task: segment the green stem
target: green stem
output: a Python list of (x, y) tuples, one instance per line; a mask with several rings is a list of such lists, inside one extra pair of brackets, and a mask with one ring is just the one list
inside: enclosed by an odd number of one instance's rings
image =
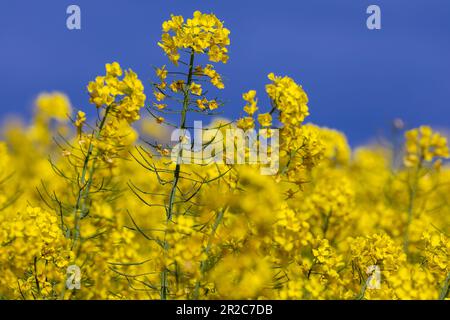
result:
[(355, 300), (363, 300), (365, 295), (365, 293), (367, 289), (367, 281), (364, 281), (363, 285), (362, 285), (360, 293), (356, 296)]
[(408, 215), (407, 220), (406, 228), (404, 236), (404, 244), (403, 242), (404, 251), (408, 256), (409, 254), (409, 230), (413, 219), (414, 205), (414, 201), (416, 197), (419, 178), (419, 174), (421, 167), (421, 165), (422, 161), (420, 161), (418, 166), (415, 171), (414, 175), (414, 179), (412, 185), (409, 189)]
[[(81, 177), (81, 182), (82, 188), (79, 193), (75, 207), (74, 213), (75, 219), (75, 223), (73, 235), (73, 239), (72, 248), (74, 247), (80, 236), (80, 221), (82, 217), (79, 214), (80, 205), (82, 208), (82, 214), (85, 214), (86, 206), (86, 200), (89, 194), (91, 185), (93, 181), (92, 177), (95, 170), (95, 159), (94, 159), (91, 167), (89, 169), (89, 162), (90, 162), (94, 147), (92, 141), (90, 141), (88, 152), (84, 160), (82, 172)], [(101, 133), (106, 123), (107, 118), (112, 106), (108, 106), (106, 109), (105, 114), (101, 122), (95, 135), (95, 139), (98, 139), (101, 135)], [(86, 177), (89, 170), (88, 182)]]
[(439, 300), (442, 300), (446, 299), (447, 296), (449, 291), (450, 273), (449, 271), (445, 280), (439, 296)]
[[(170, 193), (167, 214), (167, 219), (169, 220), (172, 218), (173, 214), (174, 198), (175, 200), (177, 186), (179, 181), (183, 148), (181, 146), (178, 154), (177, 161), (174, 173), (174, 178), (172, 186)], [(183, 107), (181, 113), (181, 121), (180, 128), (181, 130), (186, 129), (186, 119), (187, 111), (189, 104), (189, 96), (190, 90), (189, 88), (192, 81), (193, 72), (194, 56), (194, 52), (192, 49), (190, 57), (189, 70), (187, 80), (186, 89), (184, 94)]]
[[(169, 246), (166, 241), (166, 237), (168, 226), (169, 221), (172, 219), (174, 207), (174, 201), (176, 196), (176, 192), (178, 184), (180, 177), (182, 154), (183, 148), (180, 148), (178, 153), (176, 166), (174, 172), (174, 177), (172, 185), (169, 196), (169, 201), (167, 211), (166, 227), (165, 231), (164, 240), (164, 255), (166, 255)], [(186, 89), (184, 92), (184, 96), (183, 105), (181, 114), (180, 130), (186, 129), (186, 119), (189, 102), (190, 86), (192, 82), (193, 72), (194, 58), (195, 54), (193, 48), (191, 50), (188, 75), (187, 78)], [(162, 301), (167, 299), (168, 288), (167, 269), (165, 265), (161, 275), (161, 289), (160, 295)]]
[[(82, 216), (80, 216), (79, 212), (80, 206), (83, 216), (86, 211), (86, 200), (89, 194), (90, 190), (93, 180), (92, 178), (95, 170), (96, 159), (92, 160), (92, 165), (89, 169), (89, 163), (90, 163), (92, 154), (94, 150), (94, 146), (91, 139), (89, 144), (88, 151), (84, 159), (82, 172), (80, 181), (81, 185), (75, 206), (74, 211), (74, 227), (72, 231), (72, 238), (71, 251), (75, 248), (77, 243), (80, 239), (80, 228), (81, 220)], [(101, 135), (101, 133), (106, 123), (107, 118), (112, 108), (112, 104), (106, 108), (105, 113), (98, 128), (97, 132), (92, 134), (97, 140)], [(60, 295), (60, 299), (64, 299), (66, 288), (65, 283)], [(74, 259), (75, 261), (77, 256), (78, 256), (79, 250), (76, 250)], [(89, 172), (89, 176), (87, 181), (88, 170)]]
[[(210, 238), (209, 236), (207, 247), (205, 248), (205, 252), (206, 256), (208, 256), (210, 249), (212, 245), (212, 241), (213, 237), (217, 230), (222, 220), (227, 209), (227, 207), (226, 207), (219, 211), (219, 212), (216, 218), (213, 226), (211, 231)], [(194, 299), (198, 299), (199, 297), (200, 281), (197, 281), (196, 283), (194, 295)], [(206, 265), (207, 260), (201, 262), (201, 275), (203, 279), (204, 273), (205, 273), (207, 264)]]

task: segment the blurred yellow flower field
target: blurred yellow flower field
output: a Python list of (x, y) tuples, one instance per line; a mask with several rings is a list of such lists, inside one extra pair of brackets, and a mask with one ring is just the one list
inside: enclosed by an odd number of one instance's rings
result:
[[(404, 132), (398, 127), (395, 133), (403, 138), (403, 146), (371, 145), (351, 150), (343, 133), (308, 123), (308, 115), (314, 112), (314, 106), (308, 107), (308, 95), (297, 81), (287, 76), (268, 73), (266, 92), (257, 92), (250, 87), (243, 95), (241, 118), (230, 120), (219, 118), (220, 110), (228, 107), (219, 97), (226, 84), (214, 65), (228, 62), (229, 31), (215, 15), (196, 12), (189, 19), (174, 15), (163, 23), (160, 45), (169, 63), (155, 68), (154, 83), (145, 88), (141, 76), (115, 62), (106, 64), (105, 72), (87, 84), (90, 106), (82, 110), (75, 109), (66, 95), (58, 92), (41, 94), (36, 100), (33, 121), (5, 123), (0, 149), (0, 298), (5, 299), (448, 299), (450, 275), (450, 168), (444, 160), (450, 156), (446, 137), (426, 126)], [(188, 130), (196, 117), (208, 118), (214, 133), (230, 128), (263, 129), (269, 138), (279, 129), (279, 168), (275, 175), (261, 175), (261, 164), (236, 164), (229, 161), (173, 162), (173, 147), (169, 142), (172, 129)], [(225, 144), (205, 138), (194, 157), (214, 144)], [(70, 265), (80, 269), (78, 278), (67, 272)], [(174, 155), (181, 161), (187, 154), (180, 148)], [(79, 288), (70, 287), (71, 281), (79, 281)]]

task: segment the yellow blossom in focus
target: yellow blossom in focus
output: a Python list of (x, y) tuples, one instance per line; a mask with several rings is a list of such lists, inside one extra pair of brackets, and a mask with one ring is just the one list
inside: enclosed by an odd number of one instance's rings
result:
[(236, 124), (237, 127), (241, 129), (246, 130), (254, 128), (254, 119), (251, 117), (245, 117), (240, 119), (239, 119)]
[(161, 101), (165, 99), (165, 94), (163, 94), (163, 93), (159, 91), (155, 91), (154, 94), (155, 97), (157, 101)]
[(168, 72), (165, 65), (164, 64), (161, 68), (157, 68), (156, 70), (156, 74), (159, 79), (160, 77), (160, 79), (162, 82), (166, 80), (168, 73)]
[(184, 20), (183, 16), (178, 16), (172, 15), (170, 20), (164, 22), (162, 26), (163, 30), (162, 39), (158, 44), (164, 51), (172, 62), (177, 65), (180, 58), (179, 49), (190, 49), (198, 53), (203, 53), (207, 52), (209, 57), (210, 61), (227, 63), (228, 58), (227, 47), (230, 43), (229, 37), (230, 31), (224, 27), (222, 22), (213, 14), (204, 14), (199, 11), (195, 11), (191, 19)]
[(200, 84), (195, 84), (197, 83), (192, 82), (190, 86), (190, 90), (192, 94), (200, 96), (202, 93), (202, 88)]
[(265, 113), (263, 114), (258, 114), (258, 121), (262, 127), (267, 127), (271, 126), (272, 122), (272, 117), (269, 113)]
[(252, 116), (258, 109), (257, 105), (256, 92), (255, 90), (251, 90), (243, 94), (243, 98), (247, 103), (244, 107), (244, 111), (250, 116)]
[(212, 100), (208, 102), (208, 107), (210, 110), (214, 110), (218, 108), (218, 104), (216, 100)]

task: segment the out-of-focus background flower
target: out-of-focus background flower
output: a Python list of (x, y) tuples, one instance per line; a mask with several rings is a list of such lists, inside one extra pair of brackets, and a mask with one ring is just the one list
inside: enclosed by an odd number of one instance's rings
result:
[[(450, 127), (450, 4), (449, 0), (343, 1), (339, 0), (219, 1), (154, 0), (150, 1), (83, 0), (69, 1), (30, 1), (16, 0), (3, 4), (0, 16), (0, 94), (1, 98), (0, 121), (5, 121), (8, 114), (14, 113), (26, 116), (31, 113), (33, 101), (40, 92), (57, 90), (67, 93), (75, 109), (85, 108), (88, 103), (86, 83), (102, 72), (106, 62), (116, 61), (135, 70), (148, 88), (153, 72), (152, 67), (168, 63), (157, 43), (161, 36), (161, 24), (171, 13), (190, 16), (193, 11), (212, 12), (224, 20), (231, 33), (230, 61), (219, 70), (226, 78), (224, 96), (229, 104), (223, 109), (227, 117), (236, 118), (242, 114), (242, 93), (252, 88), (262, 93), (267, 82), (266, 75), (271, 71), (300, 79), (310, 98), (311, 121), (345, 131), (352, 145), (364, 144), (381, 130), (388, 132), (390, 123), (395, 118), (402, 118), (410, 128), (425, 123), (437, 127)], [(366, 9), (371, 4), (380, 5), (382, 15), (382, 29), (370, 31), (366, 26)], [(66, 27), (66, 9), (72, 3), (81, 7), (82, 29), (69, 31)], [(269, 101), (260, 101), (261, 106), (267, 105)]]

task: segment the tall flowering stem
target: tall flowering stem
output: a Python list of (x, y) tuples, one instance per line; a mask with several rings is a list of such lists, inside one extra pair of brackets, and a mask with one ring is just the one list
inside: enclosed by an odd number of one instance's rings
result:
[[(180, 133), (179, 144), (183, 144), (186, 132), (189, 128), (187, 124), (189, 112), (205, 116), (213, 115), (222, 104), (217, 98), (211, 99), (206, 97), (206, 86), (205, 82), (209, 80), (212, 88), (222, 90), (224, 86), (221, 75), (215, 70), (212, 64), (200, 65), (195, 63), (198, 57), (200, 62), (202, 55), (206, 55), (209, 62), (228, 62), (229, 29), (224, 28), (223, 23), (213, 14), (206, 14), (196, 11), (191, 18), (186, 20), (181, 16), (173, 16), (162, 24), (163, 33), (161, 40), (158, 44), (163, 50), (173, 65), (178, 67), (180, 63), (187, 66), (186, 72), (168, 70), (166, 65), (156, 69), (156, 75), (159, 81), (153, 84), (155, 101), (152, 106), (148, 106), (148, 111), (158, 124), (177, 129)], [(143, 164), (146, 169), (156, 174), (159, 182), (163, 187), (166, 183), (169, 187), (166, 194), (159, 194), (164, 197), (165, 220), (162, 238), (158, 240), (162, 253), (159, 293), (161, 299), (167, 299), (176, 290), (170, 287), (172, 282), (176, 285), (181, 274), (178, 262), (171, 257), (170, 251), (174, 251), (173, 230), (180, 223), (181, 216), (194, 214), (188, 209), (193, 206), (193, 200), (203, 186), (215, 180), (206, 178), (193, 179), (187, 180), (182, 169), (187, 151), (185, 146), (176, 149), (169, 145), (165, 147), (158, 143), (148, 143), (155, 152), (156, 156), (167, 157), (172, 152), (172, 159), (175, 163), (173, 169), (162, 170), (145, 159)], [(145, 203), (151, 207), (158, 205), (144, 200), (145, 192), (131, 185), (133, 192)], [(179, 124), (170, 123), (165, 119), (164, 114), (179, 114)], [(189, 150), (190, 155), (201, 156), (203, 149), (208, 142), (201, 141), (202, 150)], [(183, 192), (187, 183), (181, 181), (189, 181), (195, 184), (192, 188)], [(182, 61), (181, 53), (186, 53), (188, 59), (187, 63)], [(174, 281), (170, 281), (169, 275), (175, 275)], [(167, 173), (171, 175), (171, 179), (166, 180)], [(189, 225), (195, 219), (189, 218)], [(200, 158), (200, 166), (205, 165)], [(219, 172), (218, 179), (224, 174)], [(143, 154), (138, 150), (141, 159)]]
[[(61, 227), (66, 238), (70, 239), (70, 263), (76, 266), (82, 253), (82, 246), (90, 239), (82, 235), (82, 222), (91, 212), (92, 206), (98, 199), (94, 196), (101, 193), (104, 201), (112, 201), (120, 191), (111, 184), (120, 161), (126, 156), (130, 141), (129, 137), (133, 131), (131, 124), (140, 119), (140, 109), (144, 106), (145, 98), (143, 85), (132, 70), (123, 71), (117, 61), (106, 65), (106, 75), (98, 77), (87, 86), (91, 101), (96, 107), (99, 116), (94, 124), (88, 124), (86, 112), (80, 111), (72, 121), (76, 129), (76, 135), (73, 142), (63, 138), (63, 143), (57, 143), (67, 161), (64, 168), (59, 168), (52, 162), (53, 170), (68, 182), (68, 190), (72, 190), (74, 198), (63, 199), (54, 192), (50, 194), (44, 186), (45, 192), (54, 204), (61, 221)], [(66, 287), (63, 287), (59, 296), (62, 299), (66, 297)], [(68, 174), (73, 171), (73, 175)]]
[[(447, 139), (439, 133), (435, 132), (428, 126), (422, 126), (419, 128), (410, 130), (405, 133), (406, 142), (405, 147), (404, 164), (408, 171), (408, 177), (412, 170), (413, 174), (412, 181), (408, 178), (408, 197), (407, 220), (404, 235), (404, 239), (403, 244), (405, 253), (409, 254), (410, 234), (410, 230), (414, 215), (414, 203), (418, 193), (420, 179), (427, 174), (430, 169), (439, 169), (441, 165), (441, 159), (436, 158), (447, 158), (450, 156), (449, 149), (447, 145)], [(432, 164), (432, 166), (427, 166), (427, 164)]]
[[(92, 140), (91, 140), (84, 160), (81, 174), (80, 183), (81, 187), (79, 191), (76, 203), (74, 209), (74, 217), (75, 225), (72, 238), (72, 250), (75, 246), (80, 237), (80, 222), (86, 213), (88, 204), (87, 204), (91, 186), (92, 186), (95, 169), (96, 165), (96, 158), (93, 159), (90, 167), (89, 165), (94, 149), (94, 145)], [(108, 106), (101, 120), (97, 130), (92, 133), (92, 135), (97, 141), (101, 136), (101, 134), (104, 127), (112, 106)]]
[[(186, 89), (184, 93), (183, 108), (182, 106), (181, 116), (180, 129), (185, 131), (186, 127), (186, 119), (188, 108), (190, 101), (190, 86), (192, 82), (193, 69), (194, 65), (194, 59), (195, 53), (193, 49), (191, 49), (189, 64), (189, 68), (188, 72)], [(167, 212), (167, 219), (169, 220), (172, 218), (173, 212), (174, 201), (179, 180), (181, 167), (181, 163), (183, 156), (183, 148), (180, 148), (174, 173), (174, 177), (172, 187), (170, 191), (169, 202)]]

